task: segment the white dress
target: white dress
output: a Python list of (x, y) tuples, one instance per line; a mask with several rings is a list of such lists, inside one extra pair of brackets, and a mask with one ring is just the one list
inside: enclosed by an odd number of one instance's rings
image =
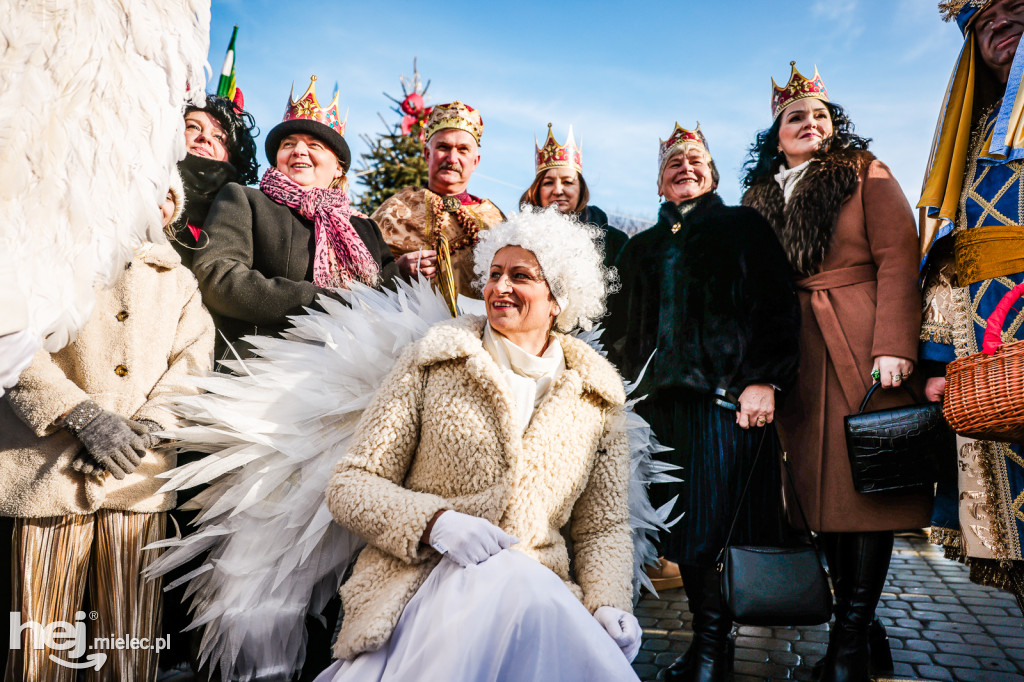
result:
[(336, 661), (316, 678), (316, 682), (478, 682), (577, 682), (619, 682), (639, 679), (611, 637), (552, 571), (513, 548), (500, 552), (479, 565), (464, 568), (446, 558), (441, 561), (407, 605), (389, 641), (378, 650), (362, 654), (353, 659)]
[[(413, 682), (417, 680), (455, 682), (549, 682), (638, 680), (627, 659), (603, 628), (553, 571), (513, 548), (499, 552), (479, 565), (464, 568), (446, 557), (437, 565), (406, 607), (389, 641), (377, 651), (364, 653), (351, 660), (337, 660), (316, 678), (315, 682)], [(521, 429), (525, 431), (532, 414), (565, 366), (559, 343), (550, 343), (542, 357), (532, 356), (487, 326), (482, 343), (502, 369), (515, 399)]]

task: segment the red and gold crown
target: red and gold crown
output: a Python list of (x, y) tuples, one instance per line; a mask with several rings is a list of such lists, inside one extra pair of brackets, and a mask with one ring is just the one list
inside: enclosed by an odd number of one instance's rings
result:
[(339, 117), (338, 108), (338, 94), (336, 90), (332, 102), (326, 109), (322, 108), (317, 99), (315, 92), (315, 83), (317, 78), (314, 74), (306, 91), (297, 101), (293, 99), (294, 85), (292, 88), (283, 121), (298, 119), (314, 121), (325, 125), (344, 137), (347, 118), (343, 120)]
[(675, 127), (667, 140), (660, 141), (659, 148), (659, 172), (664, 169), (665, 164), (677, 149), (691, 145), (701, 147), (710, 157), (710, 152), (704, 135), (700, 129), (699, 121), (693, 131), (682, 128), (676, 121)]
[(537, 146), (535, 137), (536, 157), (536, 174), (553, 167), (565, 167), (572, 168), (582, 175), (582, 159), (581, 148), (575, 143), (571, 125), (570, 125), (567, 139), (564, 145), (559, 145), (553, 135), (551, 122), (549, 123), (547, 136), (544, 147)]
[(780, 88), (772, 77), (773, 90), (772, 97), (772, 107), (773, 121), (777, 118), (786, 107), (796, 101), (808, 98), (815, 98), (827, 102), (829, 101), (828, 94), (822, 79), (815, 65), (814, 77), (808, 80), (795, 68), (795, 61), (791, 61), (791, 76), (785, 88)]
[(427, 140), (440, 130), (449, 129), (456, 129), (465, 131), (472, 135), (479, 145), (484, 127), (481, 116), (478, 111), (460, 101), (454, 101), (447, 104), (441, 104), (434, 107), (426, 123), (426, 136)]

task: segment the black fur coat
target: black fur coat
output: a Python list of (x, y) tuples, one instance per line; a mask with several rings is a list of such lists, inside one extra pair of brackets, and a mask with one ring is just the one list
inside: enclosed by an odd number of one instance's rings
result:
[(874, 160), (874, 155), (867, 151), (848, 149), (830, 152), (809, 165), (793, 191), (788, 204), (784, 200), (783, 190), (773, 176), (766, 176), (747, 190), (742, 199), (742, 205), (753, 208), (766, 218), (774, 230), (794, 271), (802, 278), (817, 273), (830, 245), (841, 207), (856, 190), (862, 169)]
[(672, 202), (663, 203), (657, 224), (629, 240), (616, 262), (623, 289), (612, 298), (607, 339), (610, 355), (627, 379), (634, 380), (652, 352), (658, 349), (647, 371), (641, 391), (654, 394), (660, 389), (681, 388), (711, 394), (719, 386), (726, 386), (736, 396), (749, 384), (770, 383), (785, 388), (792, 384), (798, 363), (799, 310), (785, 257), (767, 222), (755, 211), (742, 207), (726, 207), (716, 193), (700, 196), (685, 217)]

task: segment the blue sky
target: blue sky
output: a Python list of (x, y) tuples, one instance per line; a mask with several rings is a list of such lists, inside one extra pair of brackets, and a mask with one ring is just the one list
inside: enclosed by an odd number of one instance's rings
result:
[[(770, 124), (771, 78), (786, 81), (791, 59), (808, 76), (817, 63), (832, 99), (847, 108), (860, 133), (873, 139), (872, 151), (891, 167), (912, 203), (916, 203), (942, 94), (963, 40), (955, 26), (940, 21), (934, 0), (849, 0), (673, 2), (356, 2), (213, 0), (210, 57), (214, 88), (234, 23), (240, 26), (235, 69), (247, 103), (264, 135), (281, 119), (292, 82), (300, 95), (316, 73), (321, 102), (326, 104), (337, 81), (342, 111), (349, 109), (347, 135), (355, 158), (366, 149), (359, 135), (376, 135), (397, 118), (383, 93), (401, 96), (399, 75), (411, 75), (414, 56), (422, 78), (431, 80), (428, 104), (460, 99), (481, 110), (485, 122), (481, 164), (468, 189), (510, 212), (533, 177), (534, 135), (542, 139), (549, 120), (561, 142), (570, 123), (583, 147), (584, 172), (594, 203), (607, 211), (649, 219), (657, 215), (657, 147), (678, 121), (686, 128), (700, 121), (722, 175), (720, 192), (728, 204), (740, 201), (739, 173), (754, 132)], [(263, 163), (263, 135), (257, 141)]]

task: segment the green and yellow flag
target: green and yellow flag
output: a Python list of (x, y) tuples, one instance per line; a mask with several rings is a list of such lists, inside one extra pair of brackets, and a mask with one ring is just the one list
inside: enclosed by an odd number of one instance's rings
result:
[(230, 100), (234, 99), (236, 90), (235, 69), (235, 42), (239, 26), (235, 25), (223, 65), (216, 94)]

